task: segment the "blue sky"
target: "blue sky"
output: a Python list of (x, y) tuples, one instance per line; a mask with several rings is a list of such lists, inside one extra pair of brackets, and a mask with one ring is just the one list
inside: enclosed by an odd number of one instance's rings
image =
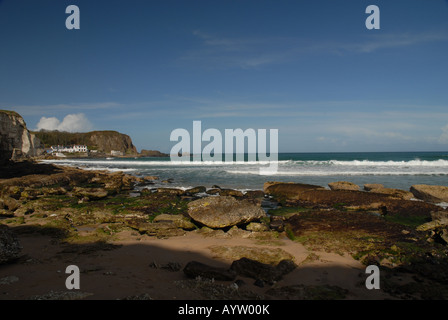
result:
[[(249, 128), (279, 129), (279, 152), (416, 151), (448, 151), (448, 1), (442, 0), (306, 0), (144, 0), (84, 0), (0, 0), (0, 108), (20, 112), (31, 130), (50, 125), (67, 130), (116, 130), (130, 135), (138, 149), (156, 149), (168, 152), (175, 143), (169, 140), (171, 131), (177, 128), (192, 130), (193, 120), (201, 120), (203, 129), (210, 128), (224, 129)], [(80, 8), (80, 30), (67, 30), (65, 8), (73, 3)], [(372, 3), (380, 8), (380, 30), (367, 30), (365, 8)]]

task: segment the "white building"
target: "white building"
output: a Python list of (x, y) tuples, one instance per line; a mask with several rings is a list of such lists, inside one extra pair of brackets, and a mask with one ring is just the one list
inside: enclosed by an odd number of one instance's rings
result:
[(81, 145), (63, 146), (60, 145), (56, 146), (51, 146), (51, 151), (52, 153), (57, 152), (61, 153), (62, 152), (74, 153), (77, 152), (88, 152), (88, 149), (86, 145)]

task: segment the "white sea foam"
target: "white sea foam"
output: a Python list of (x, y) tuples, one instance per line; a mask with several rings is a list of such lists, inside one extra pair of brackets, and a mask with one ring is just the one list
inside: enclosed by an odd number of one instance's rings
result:
[(439, 159), (434, 161), (422, 160), (398, 161), (381, 161), (359, 160), (342, 161), (340, 160), (334, 160), (316, 161), (318, 160), (302, 161), (303, 160), (291, 161), (295, 164), (302, 165), (317, 165), (352, 166), (363, 166), (368, 167), (372, 166), (401, 167), (443, 167), (448, 168), (448, 160)]
[[(310, 166), (350, 166), (381, 167), (385, 166), (390, 167), (441, 167), (448, 168), (448, 160), (439, 159), (434, 161), (422, 160), (398, 161), (380, 161), (358, 160), (343, 161), (339, 160), (327, 160), (323, 161), (315, 160), (281, 160), (277, 161), (279, 165)], [(269, 165), (271, 161), (235, 161), (231, 162), (221, 161), (142, 161), (116, 160), (99, 160), (77, 159), (56, 159), (54, 160), (41, 160), (45, 163), (78, 163), (104, 165), (112, 165), (110, 164), (129, 166), (199, 166), (197, 165), (207, 166), (220, 165), (218, 166), (233, 165)]]
[[(325, 186), (337, 176), (346, 176), (348, 180), (358, 184), (367, 183), (382, 183), (390, 187), (406, 189), (411, 185), (420, 183), (445, 185), (448, 177), (448, 157), (442, 158), (435, 158), (431, 161), (426, 158), (409, 160), (401, 158), (388, 161), (387, 154), (373, 157), (377, 161), (369, 160), (350, 160), (350, 155), (344, 156), (346, 160), (329, 160), (331, 155), (317, 156), (319, 160), (278, 160), (278, 169), (275, 174), (261, 173), (259, 168), (266, 167), (271, 163), (267, 161), (250, 161), (220, 162), (208, 161), (176, 162), (169, 159), (122, 158), (102, 159), (89, 158), (79, 159), (68, 158), (42, 161), (42, 162), (83, 168), (89, 170), (97, 170), (120, 171), (138, 175), (159, 175), (160, 180), (172, 178), (174, 182), (169, 186), (186, 188), (199, 185), (210, 186), (216, 184), (242, 190), (246, 188), (259, 189), (268, 177), (286, 181), (298, 181)], [(158, 183), (154, 186), (164, 186)]]
[[(74, 164), (97, 165), (108, 165), (131, 166), (196, 166), (211, 166), (244, 165), (268, 165), (272, 162), (268, 161), (232, 161), (234, 162), (216, 161), (184, 161), (134, 161), (100, 160), (87, 160), (78, 159), (74, 160), (42, 160), (41, 162), (45, 163), (66, 164)], [(291, 162), (288, 160), (284, 161), (278, 161), (279, 164)]]
[[(339, 171), (335, 170), (333, 171), (278, 171), (273, 175), (278, 176), (333, 176), (337, 175), (350, 176), (367, 176), (371, 175), (386, 176), (415, 176), (417, 175), (434, 176), (448, 175), (448, 171), (426, 171), (428, 172), (420, 171), (415, 172), (413, 171)], [(228, 173), (237, 174), (261, 175), (258, 170), (224, 170)], [(267, 173), (266, 175), (270, 175), (272, 174)]]

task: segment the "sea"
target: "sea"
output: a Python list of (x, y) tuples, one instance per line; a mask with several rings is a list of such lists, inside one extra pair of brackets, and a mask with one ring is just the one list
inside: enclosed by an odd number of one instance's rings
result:
[(355, 153), (278, 153), (278, 170), (272, 174), (260, 173), (260, 168), (269, 166), (265, 161), (251, 161), (246, 154), (244, 161), (225, 162), (207, 161), (189, 161), (185, 162), (171, 161), (170, 157), (104, 158), (64, 158), (53, 160), (44, 160), (43, 162), (77, 167), (89, 170), (99, 170), (120, 171), (141, 177), (146, 176), (158, 176), (159, 180), (153, 187), (161, 186), (167, 187), (166, 179), (170, 181), (169, 187), (189, 188), (197, 186), (231, 188), (243, 191), (252, 190), (262, 190), (264, 182), (271, 181), (293, 182), (319, 185), (328, 188), (328, 183), (338, 181), (348, 181), (362, 186), (369, 183), (380, 183), (386, 187), (407, 190), (414, 184), (444, 185), (448, 187), (448, 152), (367, 152)]

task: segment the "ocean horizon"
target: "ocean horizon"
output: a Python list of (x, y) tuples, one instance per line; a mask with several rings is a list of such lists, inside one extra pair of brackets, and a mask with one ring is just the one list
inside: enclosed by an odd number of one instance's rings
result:
[(348, 181), (362, 186), (368, 183), (381, 183), (386, 187), (407, 190), (414, 184), (448, 185), (448, 152), (340, 152), (336, 153), (315, 152), (311, 153), (278, 153), (278, 171), (273, 174), (260, 174), (260, 167), (268, 167), (267, 161), (249, 161), (246, 154), (244, 161), (224, 162), (203, 161), (175, 162), (168, 157), (90, 158), (64, 158), (52, 160), (43, 160), (42, 162), (79, 167), (89, 170), (98, 170), (121, 171), (138, 176), (154, 175), (160, 177), (159, 181), (170, 179), (170, 186), (184, 188), (188, 188), (201, 185), (210, 188), (215, 185), (225, 188), (232, 188), (242, 190), (258, 190), (263, 189), (263, 184), (268, 181), (277, 181), (313, 184), (327, 187), (328, 183), (338, 181)]

